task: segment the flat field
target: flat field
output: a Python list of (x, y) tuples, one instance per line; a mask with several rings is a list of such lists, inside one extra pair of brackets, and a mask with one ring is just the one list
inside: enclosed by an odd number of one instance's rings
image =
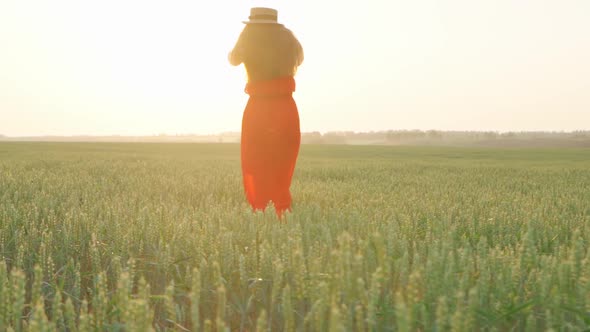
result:
[(357, 146), (302, 146), (293, 185), (294, 210), (284, 222), (277, 220), (271, 208), (265, 213), (251, 213), (242, 192), (238, 144), (0, 143), (0, 287), (0, 330), (140, 331), (155, 330), (263, 331), (533, 331), (546, 330), (581, 331), (590, 329), (590, 149), (493, 149)]

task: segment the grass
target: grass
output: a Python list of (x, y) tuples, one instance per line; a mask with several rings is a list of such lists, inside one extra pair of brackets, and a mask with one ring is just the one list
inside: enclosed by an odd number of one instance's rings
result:
[(582, 331), (590, 328), (590, 149), (491, 149), (415, 147), (303, 146), (293, 183), (294, 211), (283, 224), (271, 213), (251, 213), (242, 192), (238, 144), (209, 144), (0, 143), (0, 251), (4, 259), (0, 266), (0, 330), (29, 331), (74, 330), (87, 331), (201, 330), (398, 331), (532, 331), (545, 330)]

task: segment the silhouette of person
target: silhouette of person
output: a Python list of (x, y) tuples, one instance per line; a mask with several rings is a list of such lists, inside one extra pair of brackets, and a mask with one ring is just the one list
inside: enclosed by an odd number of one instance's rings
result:
[(256, 7), (251, 9), (250, 16), (233, 49), (229, 55), (229, 62), (236, 67), (243, 63), (248, 77), (245, 91), (250, 97), (243, 113), (241, 137), (241, 163), (244, 187), (247, 199), (254, 211), (259, 210), (264, 211), (271, 201), (274, 205), (277, 215), (281, 218), (286, 211), (291, 211), (292, 200), (290, 190), (291, 182), (299, 150), (301, 137), (298, 110), (292, 94), (295, 90), (294, 75), (304, 59), (302, 46), (292, 32), (283, 25), (278, 23), (278, 13), (276, 9)]

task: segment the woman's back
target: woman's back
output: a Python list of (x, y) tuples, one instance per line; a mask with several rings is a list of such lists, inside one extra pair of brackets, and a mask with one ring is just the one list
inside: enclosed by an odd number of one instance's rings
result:
[(238, 65), (244, 63), (248, 76), (250, 82), (269, 80), (282, 77), (294, 76), (298, 67), (303, 61), (303, 51), (299, 42), (290, 30), (279, 24), (252, 24), (245, 27), (240, 36), (234, 48), (230, 54), (230, 62), (234, 65)]

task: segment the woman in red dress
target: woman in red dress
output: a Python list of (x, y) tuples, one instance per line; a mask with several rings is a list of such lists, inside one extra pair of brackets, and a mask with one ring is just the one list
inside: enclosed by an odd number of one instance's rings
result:
[(295, 90), (294, 76), (303, 59), (303, 51), (299, 42), (290, 30), (278, 23), (276, 10), (268, 8), (252, 8), (249, 19), (229, 57), (230, 63), (235, 66), (244, 64), (248, 77), (248, 82), (244, 91), (250, 96), (243, 115), (241, 137), (241, 162), (244, 187), (247, 199), (254, 210), (264, 210), (272, 200), (278, 217), (282, 217), (285, 211), (291, 211), (291, 201), (290, 186), (300, 146), (300, 131), (298, 110), (292, 94)]

